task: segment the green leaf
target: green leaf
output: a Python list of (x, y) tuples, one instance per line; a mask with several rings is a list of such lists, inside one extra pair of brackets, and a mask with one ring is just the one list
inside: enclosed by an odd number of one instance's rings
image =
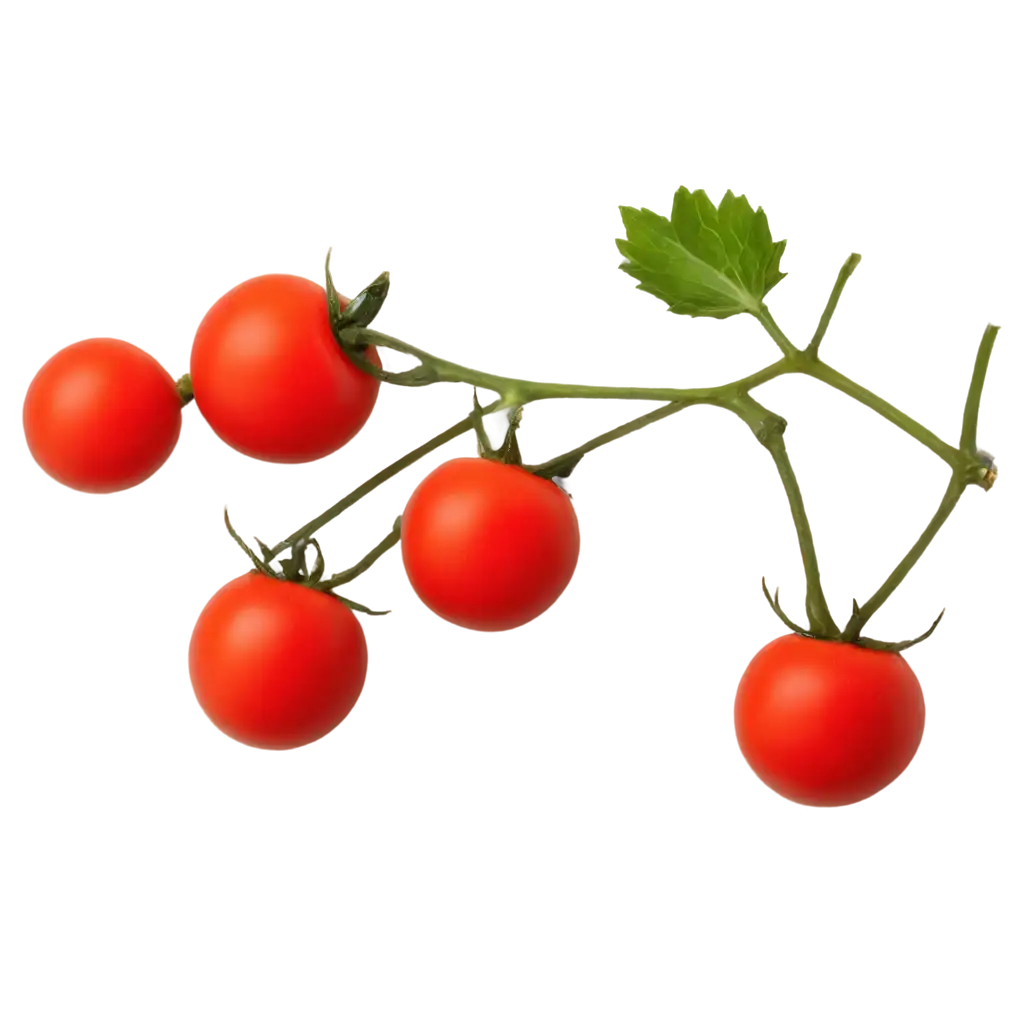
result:
[(786, 275), (778, 269), (786, 241), (773, 242), (764, 209), (752, 210), (745, 196), (736, 197), (728, 190), (717, 209), (702, 189), (692, 192), (682, 187), (676, 192), (670, 220), (647, 209), (620, 207), (627, 238), (617, 240), (617, 247), (626, 260), (619, 267), (639, 282), (637, 287), (662, 299), (673, 313), (724, 318), (743, 312), (758, 314), (765, 295)]

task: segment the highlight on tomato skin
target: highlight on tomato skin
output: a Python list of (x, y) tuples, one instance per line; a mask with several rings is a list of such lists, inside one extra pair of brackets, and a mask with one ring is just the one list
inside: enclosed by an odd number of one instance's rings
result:
[[(197, 329), (191, 353), (190, 375), (197, 407), (217, 435), (230, 446), (251, 457), (277, 463), (301, 463), (323, 458), (347, 444), (363, 428), (376, 403), (380, 380), (357, 368), (341, 350), (331, 331), (324, 287), (294, 275), (270, 274), (247, 280), (226, 293), (211, 307)], [(365, 350), (366, 359), (380, 367), (380, 358), (372, 346)]]
[(128, 342), (111, 338), (91, 338), (69, 345), (50, 358), (37, 373), (28, 388), (23, 407), (23, 425), (29, 450), (40, 467), (60, 483), (86, 493), (110, 493), (133, 487), (151, 477), (167, 460), (176, 446), (181, 430), (181, 397), (170, 374), (149, 354)]
[(457, 625), (481, 631), (503, 631), (523, 625), (548, 610), (569, 585), (578, 560), (580, 541), (578, 521), (569, 496), (550, 480), (537, 477), (521, 467), (483, 458), (458, 458), (439, 466), (422, 481), (410, 498), (402, 517), (402, 556), (408, 579), (419, 597), (435, 614)]
[(246, 745), (271, 750), (293, 749), (322, 739), (348, 716), (362, 692), (367, 669), (367, 648), (362, 628), (352, 611), (333, 595), (295, 583), (272, 578), (253, 572), (229, 582), (210, 599), (197, 620), (189, 646), (189, 670), (195, 696), (209, 719), (226, 735)]
[(741, 752), (763, 783), (791, 801), (812, 806), (841, 806), (865, 800), (892, 783), (909, 765), (921, 743), (925, 720), (924, 698), (917, 678), (901, 654), (863, 648), (853, 644), (789, 634), (771, 642), (754, 657), (740, 681), (734, 705), (735, 729)]

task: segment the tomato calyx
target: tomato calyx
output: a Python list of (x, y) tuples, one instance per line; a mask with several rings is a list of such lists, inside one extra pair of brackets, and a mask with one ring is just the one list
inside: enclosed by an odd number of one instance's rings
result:
[(534, 475), (557, 483), (561, 480), (568, 478), (582, 459), (584, 452), (571, 452), (542, 464), (526, 466), (524, 468)]
[(474, 406), (471, 417), (478, 444), (478, 455), (488, 460), (521, 468), (533, 475), (552, 482), (566, 493), (561, 481), (568, 477), (584, 456), (584, 452), (576, 450), (539, 465), (524, 465), (517, 439), (517, 431), (521, 423), (523, 407), (518, 405), (508, 409), (508, 423), (502, 444), (497, 448), (492, 447), (483, 424), (484, 409), (480, 406), (475, 388), (473, 399)]
[(944, 616), (945, 608), (925, 632), (912, 639), (901, 641), (882, 641), (862, 636), (860, 632), (867, 620), (856, 600), (853, 600), (853, 613), (847, 626), (842, 632), (834, 635), (816, 632), (798, 625), (789, 618), (783, 610), (779, 601), (779, 588), (775, 590), (774, 596), (769, 593), (764, 576), (762, 579), (762, 590), (771, 608), (780, 619), (793, 633), (810, 639), (827, 640), (849, 644), (871, 650), (899, 653), (927, 639), (934, 631)]
[(502, 444), (497, 448), (492, 447), (483, 422), (483, 410), (479, 403), (475, 387), (473, 397), (473, 409), (471, 417), (478, 444), (478, 452), (480, 457), (507, 465), (522, 467), (523, 463), (516, 435), (522, 419), (522, 406), (515, 406), (508, 409), (508, 423)]
[[(324, 579), (325, 559), (319, 542), (313, 537), (301, 538), (291, 545), (291, 557), (278, 557), (280, 572), (270, 564), (274, 556), (272, 550), (258, 538), (254, 537), (263, 557), (258, 557), (235, 530), (225, 507), (224, 520), (229, 534), (253, 563), (255, 572), (272, 579), (295, 584), (326, 593), (343, 603), (351, 610), (374, 616), (387, 615), (390, 611), (374, 611), (366, 606), (334, 592), (335, 588), (347, 583), (365, 571), (386, 551), (398, 543), (401, 535), (401, 516), (396, 520), (390, 533), (355, 566)], [(311, 546), (317, 554), (311, 568), (308, 563), (307, 553)]]
[[(366, 351), (372, 343), (364, 332), (380, 311), (389, 292), (390, 278), (388, 271), (383, 272), (350, 302), (338, 293), (330, 270), (330, 249), (325, 260), (325, 288), (327, 299), (329, 324), (336, 343), (349, 360), (362, 371), (382, 382), (410, 386), (421, 386), (435, 383), (440, 379), (435, 367), (424, 362), (412, 369), (398, 372), (387, 371), (366, 358)], [(391, 339), (395, 348), (418, 357), (419, 351)]]
[(346, 328), (366, 328), (374, 319), (381, 309), (389, 291), (390, 279), (388, 272), (383, 272), (368, 286), (350, 301), (343, 299), (336, 290), (330, 270), (331, 249), (329, 250), (325, 262), (326, 289), (329, 315), (332, 328), (336, 335)]

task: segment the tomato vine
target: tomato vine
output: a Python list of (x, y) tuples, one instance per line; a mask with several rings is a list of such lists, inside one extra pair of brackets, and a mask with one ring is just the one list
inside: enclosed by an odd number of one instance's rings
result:
[[(344, 310), (339, 307), (328, 254), (325, 271), (332, 330), (340, 347), (361, 370), (390, 385), (417, 387), (438, 383), (461, 383), (498, 393), (499, 398), (402, 457), (271, 549), (270, 558), (303, 541), (378, 486), (425, 455), (473, 427), (474, 417), (501, 409), (519, 409), (532, 402), (555, 398), (661, 400), (668, 403), (529, 470), (540, 476), (565, 478), (586, 453), (693, 405), (711, 405), (731, 412), (742, 420), (772, 457), (789, 504), (805, 571), (807, 628), (793, 623), (761, 581), (770, 605), (787, 627), (809, 637), (838, 640), (882, 650), (902, 651), (928, 637), (941, 619), (941, 614), (927, 631), (910, 641), (886, 642), (864, 637), (861, 631), (919, 559), (970, 484), (989, 490), (997, 475), (992, 457), (977, 448), (976, 436), (981, 394), (998, 327), (990, 325), (984, 331), (967, 395), (959, 446), (950, 445), (905, 413), (821, 360), (819, 350), (845, 286), (862, 257), (854, 253), (843, 263), (811, 341), (801, 350), (786, 336), (762, 301), (751, 311), (781, 351), (781, 358), (734, 382), (706, 388), (623, 387), (552, 383), (506, 377), (459, 365), (368, 326), (381, 309), (389, 287), (389, 275), (382, 274)], [(755, 388), (785, 374), (804, 374), (835, 388), (873, 410), (925, 446), (950, 466), (951, 478), (935, 514), (905, 556), (867, 602), (853, 601), (851, 614), (844, 628), (835, 623), (823, 591), (813, 537), (799, 486), (783, 437), (788, 422), (756, 401), (749, 393)], [(413, 369), (396, 372), (383, 369), (363, 356), (368, 346), (395, 351), (419, 360)]]

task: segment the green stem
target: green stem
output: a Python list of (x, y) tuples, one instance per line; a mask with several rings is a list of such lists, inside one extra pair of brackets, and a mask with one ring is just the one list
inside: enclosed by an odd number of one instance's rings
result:
[[(483, 372), (442, 359), (390, 336), (368, 328), (346, 328), (340, 332), (339, 342), (353, 361), (363, 369), (385, 382), (415, 386), (438, 382), (463, 383), (499, 393), (502, 406), (521, 406), (537, 400), (560, 398), (644, 400), (670, 402), (714, 402), (719, 395), (747, 390), (780, 375), (797, 370), (797, 366), (783, 358), (743, 379), (722, 386), (689, 389), (603, 386), (532, 381)], [(359, 354), (368, 345), (386, 348), (413, 356), (421, 361), (421, 365), (412, 370), (393, 373), (378, 368)]]
[(563, 454), (541, 464), (525, 467), (535, 475), (550, 478), (554, 476), (567, 476), (584, 455), (600, 447), (671, 415), (687, 407), (690, 403), (681, 401), (670, 403), (608, 431)]
[(755, 315), (778, 346), (782, 352), (784, 357), (788, 358), (796, 355), (798, 351), (774, 320), (767, 306), (762, 304), (759, 312)]
[(990, 358), (999, 328), (989, 323), (985, 330), (979, 347), (964, 409), (959, 451), (968, 455), (977, 455), (976, 439), (981, 397)]
[(809, 356), (816, 359), (821, 342), (827, 330), (844, 288), (847, 282), (861, 260), (860, 254), (852, 253), (847, 259), (840, 270), (833, 288), (814, 335), (804, 352)]
[(877, 611), (908, 574), (952, 512), (967, 485), (961, 473), (954, 471), (937, 510), (922, 534), (882, 585), (862, 607), (855, 606), (853, 615), (843, 634), (844, 640), (854, 640), (859, 637), (860, 631), (873, 614)]
[[(303, 538), (309, 538), (323, 526), (386, 481), (434, 450), (473, 428), (473, 416), (467, 417), (400, 458), (373, 476), (328, 509), (272, 548), (267, 558), (268, 561)], [(483, 409), (484, 414), (497, 410), (499, 403), (495, 402)]]
[(943, 441), (928, 429), (886, 401), (819, 360), (805, 360), (798, 371), (813, 377), (846, 394), (879, 414), (927, 447), (953, 468), (959, 466), (960, 458), (957, 449)]
[(852, 253), (841, 268), (812, 340), (804, 351), (798, 353), (774, 321), (764, 305), (759, 320), (783, 351), (785, 356), (793, 362), (792, 370), (811, 376), (841, 391), (879, 414), (927, 447), (954, 468), (959, 464), (957, 451), (925, 427), (863, 386), (853, 381), (819, 359), (818, 351), (846, 284), (861, 260), (860, 254)]
[(385, 553), (397, 544), (401, 537), (401, 527), (402, 517), (398, 516), (390, 533), (355, 565), (348, 569), (316, 584), (316, 589), (327, 591), (350, 582), (368, 569)]
[[(873, 410), (923, 444), (951, 466), (959, 465), (960, 459), (958, 451), (909, 416), (811, 354), (798, 351), (780, 330), (765, 306), (757, 317), (783, 350), (784, 357), (745, 378), (717, 387), (694, 389), (594, 386), (531, 381), (482, 372), (441, 359), (395, 338), (367, 328), (350, 328), (340, 332), (339, 342), (358, 365), (386, 382), (419, 385), (438, 382), (466, 383), (498, 393), (504, 406), (524, 405), (532, 401), (555, 398), (623, 399), (716, 404), (718, 398), (736, 396), (783, 374), (795, 372), (811, 376), (841, 391)], [(396, 374), (379, 369), (360, 356), (360, 350), (370, 344), (409, 354), (422, 361), (418, 368)], [(844, 276), (842, 272), (828, 304), (833, 307), (851, 270)], [(825, 324), (832, 312), (826, 307)], [(851, 264), (852, 255), (843, 268)]]
[(801, 492), (783, 440), (783, 434), (787, 424), (783, 418), (763, 407), (748, 395), (742, 395), (731, 404), (732, 411), (741, 416), (773, 458), (787, 497), (798, 540), (806, 581), (806, 598), (805, 603), (810, 632), (818, 636), (839, 637), (840, 631), (830, 613), (820, 580), (820, 574), (812, 535)]

